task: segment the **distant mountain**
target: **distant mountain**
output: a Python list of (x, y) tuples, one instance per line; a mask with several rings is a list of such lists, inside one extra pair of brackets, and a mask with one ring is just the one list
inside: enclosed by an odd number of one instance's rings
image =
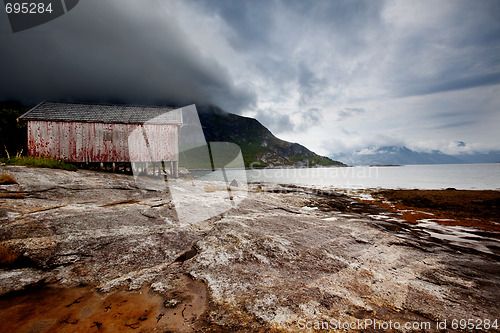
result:
[(400, 165), (423, 164), (452, 164), (465, 163), (464, 161), (455, 156), (447, 155), (437, 150), (430, 153), (420, 152), (413, 151), (406, 147), (390, 146), (386, 146), (382, 147), (371, 147), (351, 153), (338, 154), (331, 157), (349, 165)]
[[(255, 119), (228, 113), (215, 106), (203, 106), (197, 105), (197, 109), (206, 140), (210, 142), (231, 142), (240, 146), (246, 167), (266, 167), (289, 166), (298, 167), (311, 166), (345, 166), (343, 163), (318, 155), (297, 143), (291, 143), (277, 138), (265, 127)], [(3, 151), (7, 150), (14, 154), (21, 150), (25, 151), (27, 137), (24, 123), (17, 123), (15, 119), (29, 109), (16, 102), (0, 102), (0, 139), (1, 147), (0, 158)]]
[(453, 155), (453, 156), (458, 158), (464, 162), (462, 163), (500, 163), (500, 151), (490, 151), (492, 152), (484, 153), (479, 153), (465, 154)]
[(226, 112), (215, 106), (201, 106), (197, 105), (200, 120), (207, 142), (231, 142), (240, 146), (244, 160), (245, 166), (273, 167), (280, 166), (292, 166), (296, 167), (313, 166), (344, 166), (344, 164), (326, 157), (318, 155), (299, 144), (285, 141), (277, 138), (265, 127), (257, 119), (240, 116)]

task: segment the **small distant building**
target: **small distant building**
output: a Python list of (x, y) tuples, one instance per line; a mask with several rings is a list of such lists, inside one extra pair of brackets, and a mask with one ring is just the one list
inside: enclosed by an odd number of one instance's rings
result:
[[(66, 103), (45, 101), (36, 106), (18, 118), (27, 121), (28, 143), (28, 153), (33, 156), (46, 156), (66, 161), (91, 163), (92, 162), (172, 162), (172, 170), (177, 176), (178, 154), (179, 150), (178, 145), (180, 130), (183, 123), (181, 109), (166, 107), (135, 106), (104, 104)], [(141, 140), (128, 140), (131, 134)]]

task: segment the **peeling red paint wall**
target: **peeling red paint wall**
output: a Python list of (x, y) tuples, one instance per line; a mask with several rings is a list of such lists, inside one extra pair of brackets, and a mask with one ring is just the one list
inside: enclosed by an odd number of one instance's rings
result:
[[(28, 121), (28, 149), (31, 156), (48, 156), (58, 159), (76, 162), (121, 162), (178, 161), (178, 125), (106, 124), (102, 123), (52, 122), (46, 121)], [(133, 132), (140, 140), (132, 140), (129, 147), (129, 137)], [(143, 137), (137, 136), (138, 132)], [(147, 145), (142, 144), (147, 141)]]

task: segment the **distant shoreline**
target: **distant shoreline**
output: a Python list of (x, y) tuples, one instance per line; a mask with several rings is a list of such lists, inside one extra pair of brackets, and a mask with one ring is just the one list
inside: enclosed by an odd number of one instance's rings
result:
[(223, 170), (221, 169), (228, 170), (256, 170), (277, 169), (307, 169), (328, 168), (339, 168), (352, 167), (347, 165), (343, 166), (339, 165), (331, 165), (329, 166), (285, 166), (263, 167), (256, 167), (234, 168), (215, 168), (214, 170), (210, 169), (204, 169), (190, 168), (182, 167), (190, 171), (206, 171)]
[(394, 164), (375, 164), (373, 165), (369, 165), (369, 167), (399, 167), (404, 165)]

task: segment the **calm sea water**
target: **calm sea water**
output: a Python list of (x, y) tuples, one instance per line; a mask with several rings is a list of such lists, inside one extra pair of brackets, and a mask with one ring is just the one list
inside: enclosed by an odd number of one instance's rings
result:
[(468, 189), (487, 189), (500, 190), (500, 163), (492, 163), (488, 164), (457, 164), (435, 165), (414, 165), (387, 167), (355, 167), (333, 168), (285, 169), (260, 169), (246, 170), (247, 181), (317, 186), (354, 189), (358, 188), (419, 189), (441, 189), (445, 188)]

